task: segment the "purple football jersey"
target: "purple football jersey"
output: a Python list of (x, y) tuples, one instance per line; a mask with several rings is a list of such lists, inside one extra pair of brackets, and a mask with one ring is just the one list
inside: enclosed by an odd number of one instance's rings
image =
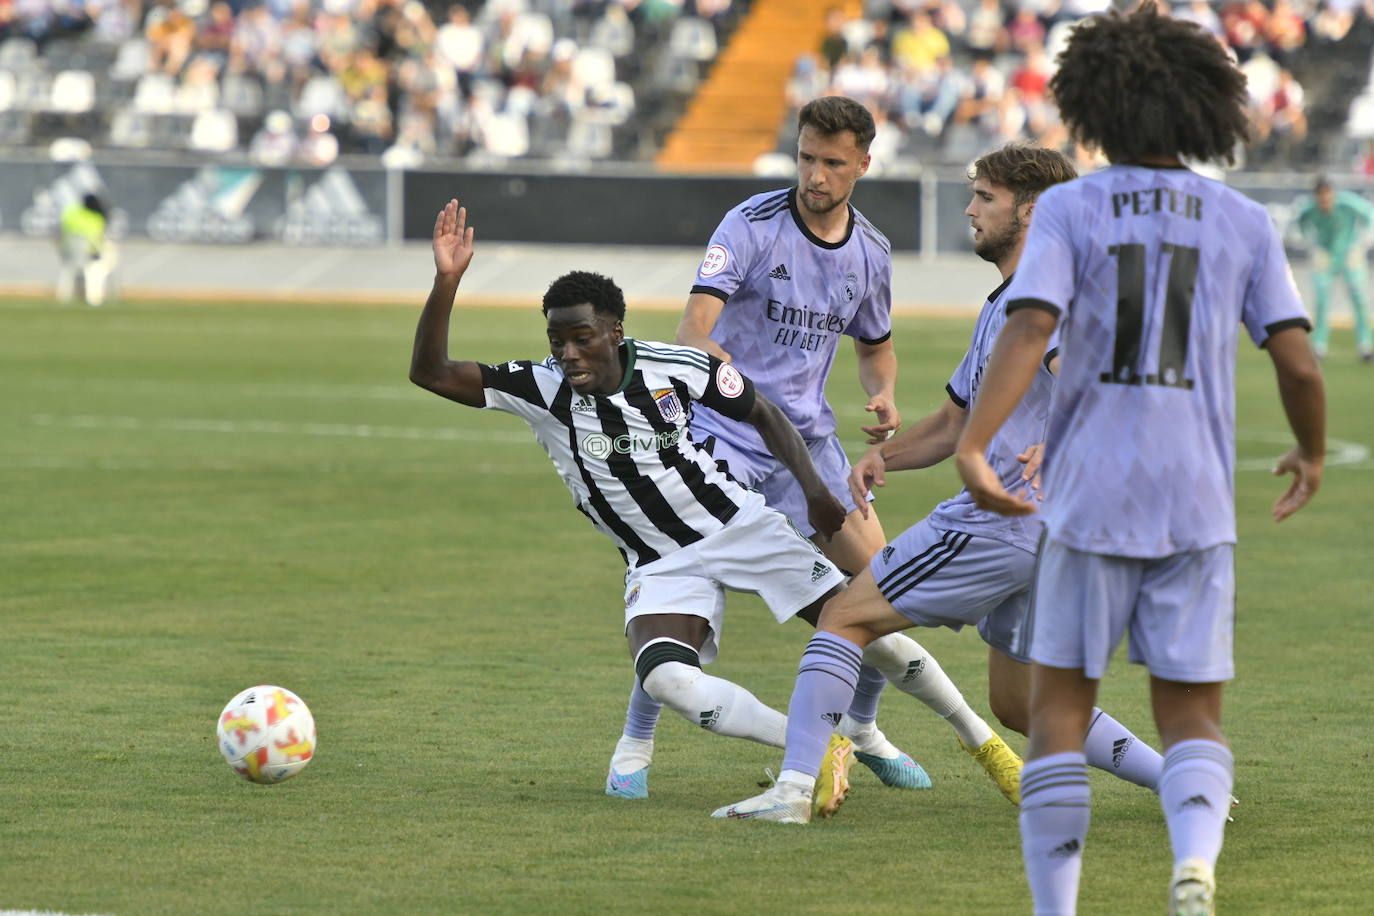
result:
[(1044, 519), (1050, 537), (1077, 550), (1147, 559), (1234, 542), (1234, 370), (1237, 339), (1242, 323), (1257, 346), (1282, 328), (1309, 325), (1277, 233), (1265, 209), (1227, 186), (1184, 169), (1115, 166), (1045, 191), (1037, 203), (1020, 267), (1007, 294), (1007, 309), (1042, 308), (1060, 316), (1061, 367), (1051, 404), (1044, 478)]
[[(1027, 488), (1021, 477), (1025, 466), (1016, 459), (1018, 454), (1044, 440), (1054, 378), (1047, 365), (1057, 352), (1058, 338), (1057, 332), (1048, 343), (1047, 351), (1030, 389), (990, 442), (985, 456), (1007, 490), (1018, 494)], [(966, 488), (956, 495), (938, 505), (930, 514), (930, 520), (940, 528), (993, 538), (1034, 553), (1041, 531), (1039, 515), (1008, 517), (978, 508)], [(1010, 278), (989, 296), (978, 318), (968, 350), (946, 386), (950, 398), (961, 407), (971, 409), (980, 391), (983, 374), (999, 333), (1006, 321), (1005, 304)]]
[[(851, 205), (849, 229), (843, 240), (833, 243), (821, 240), (805, 228), (792, 189), (757, 194), (728, 212), (713, 235), (691, 292), (714, 295), (726, 302), (710, 337), (731, 354), (734, 365), (752, 379), (758, 390), (780, 407), (805, 438), (816, 439), (833, 434), (836, 420), (825, 398), (825, 385), (842, 334), (877, 344), (890, 337), (891, 273), (890, 242)], [(753, 427), (739, 427), (742, 443), (758, 451), (766, 451)]]

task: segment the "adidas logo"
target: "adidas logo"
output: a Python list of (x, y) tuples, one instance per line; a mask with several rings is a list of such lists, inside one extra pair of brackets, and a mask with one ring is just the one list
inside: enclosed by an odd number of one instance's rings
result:
[(264, 180), (262, 174), (256, 170), (234, 169), (206, 165), (160, 202), (147, 220), (146, 227), (148, 234), (157, 241), (186, 242), (245, 243), (253, 238), (257, 230), (253, 217), (246, 211)]
[(1112, 759), (1114, 769), (1119, 768), (1124, 758), (1125, 754), (1129, 748), (1132, 742), (1130, 738), (1117, 739), (1113, 744)]
[(1081, 849), (1081, 845), (1078, 839), (1074, 838), (1056, 847), (1048, 853), (1048, 858), (1069, 858), (1078, 854)]
[(909, 663), (905, 674), (902, 678), (902, 683), (908, 683), (921, 675), (924, 669), (924, 659), (919, 659)]
[(822, 714), (821, 718), (826, 721), (829, 722), (832, 728), (837, 727), (842, 717), (842, 714), (838, 712), (829, 712)]
[(573, 404), (571, 408), (573, 412), (596, 413), (596, 406), (592, 396), (582, 395)]
[(335, 165), (326, 169), (315, 183), (301, 192), (298, 187), (288, 187), (288, 201), (285, 214), (276, 221), (274, 228), (279, 238), (287, 244), (337, 243), (352, 244), (373, 244), (382, 242), (385, 236), (382, 218), (372, 213), (350, 174), (342, 167)]
[(779, 264), (768, 274), (769, 278), (786, 281), (790, 281), (791, 278), (784, 264)]
[(1183, 801), (1176, 810), (1181, 811), (1190, 808), (1199, 806), (1211, 808), (1211, 804), (1205, 796), (1199, 794), (1191, 797)]
[(811, 577), (813, 583), (818, 581), (827, 575), (829, 571), (829, 567), (820, 562), (816, 562), (813, 566)]
[(713, 709), (704, 710), (699, 713), (699, 724), (703, 729), (712, 730), (718, 722), (723, 708), (719, 706)]

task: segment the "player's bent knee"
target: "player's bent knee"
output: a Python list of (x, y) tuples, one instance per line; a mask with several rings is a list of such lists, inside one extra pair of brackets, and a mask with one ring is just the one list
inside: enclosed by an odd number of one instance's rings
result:
[(1027, 735), (1029, 726), (1025, 698), (1019, 695), (1013, 698), (994, 690), (990, 690), (988, 696), (990, 709), (1003, 727), (1023, 735)]
[(675, 709), (681, 704), (681, 699), (691, 688), (693, 682), (701, 675), (699, 656), (695, 649), (669, 638), (659, 638), (645, 645), (636, 658), (635, 667), (645, 692), (658, 701)]

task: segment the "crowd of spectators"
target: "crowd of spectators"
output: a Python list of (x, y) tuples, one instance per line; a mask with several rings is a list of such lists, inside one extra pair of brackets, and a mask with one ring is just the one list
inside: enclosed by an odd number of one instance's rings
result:
[[(612, 155), (612, 129), (627, 122), (636, 109), (636, 97), (625, 77), (636, 70), (645, 40), (664, 41), (681, 22), (710, 31), (732, 14), (731, 0), (225, 0), (0, 0), (0, 47), (10, 46), (10, 56), (34, 62), (45, 48), (117, 48), (110, 71), (93, 73), (98, 92), (107, 79), (127, 97), (111, 100), (117, 110), (109, 139), (116, 145), (157, 145), (135, 129), (140, 119), (173, 116), (196, 119), (190, 146), (207, 150), (248, 149), (263, 163), (321, 159), (342, 151), (377, 155), (398, 165), (414, 165), (427, 157), (487, 153), (496, 157), (579, 155), (592, 158)], [(8, 40), (31, 43), (36, 51), (21, 55)]]
[[(1067, 150), (1067, 137), (1046, 94), (1055, 59), (1073, 25), (1084, 17), (1111, 8), (1111, 0), (868, 0), (861, 10), (836, 6), (829, 11), (825, 35), (816, 51), (799, 59), (786, 93), (793, 111), (820, 94), (839, 93), (863, 100), (874, 114), (880, 129), (872, 151), (879, 166), (935, 156), (961, 162), (977, 152), (1013, 139), (1030, 138)], [(1371, 15), (1355, 0), (1157, 0), (1161, 12), (1197, 23), (1229, 48), (1248, 78), (1256, 148), (1283, 156), (1299, 148), (1308, 135), (1307, 95), (1293, 72), (1295, 62), (1308, 47), (1342, 41), (1360, 15)]]
[[(158, 146), (157, 119), (189, 120), (190, 147), (210, 151), (247, 150), (261, 164), (326, 163), (343, 151), (378, 155), (388, 164), (411, 167), (435, 156), (590, 158), (645, 154), (614, 142), (643, 106), (634, 87), (672, 79), (671, 66), (646, 73), (647, 59), (683, 57), (689, 70), (716, 54), (716, 34), (749, 0), (116, 0), (0, 0), (0, 110), (26, 98), (68, 113), (102, 105), (113, 113), (105, 141), (118, 146)], [(1112, 0), (843, 0), (830, 11), (819, 47), (799, 59), (785, 92), (793, 111), (818, 94), (839, 93), (865, 101), (880, 125), (872, 151), (880, 167), (935, 158), (953, 162), (1012, 138), (1029, 137), (1063, 148), (1067, 139), (1046, 94), (1055, 58), (1074, 22), (1110, 7)], [(1299, 146), (1309, 132), (1308, 93), (1294, 75), (1294, 60), (1316, 44), (1340, 42), (1374, 0), (1177, 0), (1158, 0), (1162, 10), (1197, 23), (1229, 47), (1248, 76), (1257, 141), (1271, 149)], [(88, 63), (90, 73), (62, 84), (55, 53), (44, 71), (42, 48), (113, 48), (113, 60)], [(780, 151), (789, 152), (793, 119), (781, 125)], [(23, 45), (35, 73), (25, 76)], [(60, 83), (73, 100), (58, 101)]]

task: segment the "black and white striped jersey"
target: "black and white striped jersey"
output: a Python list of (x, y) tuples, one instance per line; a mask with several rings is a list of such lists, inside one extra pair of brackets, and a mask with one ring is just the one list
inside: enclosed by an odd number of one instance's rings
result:
[(741, 420), (751, 412), (755, 399), (754, 385), (734, 368), (697, 348), (628, 339), (621, 344), (626, 371), (620, 389), (609, 395), (578, 395), (567, 382), (557, 361), (550, 357), (538, 363), (520, 360), (481, 367), (487, 408), (507, 411), (525, 419), (572, 494), (578, 509), (615, 543), (630, 567), (643, 566), (724, 528), (749, 498), (757, 498), (717, 467), (711, 456), (693, 443), (688, 434), (688, 415), (692, 402), (699, 402), (732, 419)]

